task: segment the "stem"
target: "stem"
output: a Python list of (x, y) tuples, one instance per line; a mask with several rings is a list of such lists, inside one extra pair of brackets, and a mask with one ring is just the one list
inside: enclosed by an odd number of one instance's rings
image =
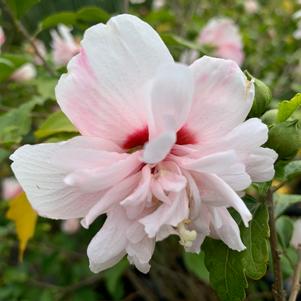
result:
[(273, 293), (275, 301), (284, 301), (285, 299), (285, 293), (283, 289), (283, 281), (281, 265), (280, 260), (280, 252), (278, 248), (278, 241), (275, 222), (274, 208), (273, 197), (273, 193), (271, 189), (268, 191), (266, 203), (268, 208), (269, 217), (270, 239), (269, 237), (272, 256), (273, 267), (274, 271), (275, 280), (273, 286)]
[(129, 0), (123, 0), (123, 7), (124, 13), (128, 13), (129, 7)]
[(26, 29), (20, 21), (16, 19), (14, 15), (11, 10), (7, 4), (5, 0), (0, 0), (3, 6), (3, 8), (12, 21), (13, 24), (17, 31), (21, 33), (25, 39), (29, 42), (37, 56), (42, 62), (45, 68), (51, 76), (56, 76), (56, 72), (52, 69), (43, 56), (40, 52), (35, 43)]
[(294, 271), (292, 287), (291, 294), (289, 298), (289, 301), (296, 301), (298, 294), (300, 290), (300, 283), (301, 265), (301, 246), (299, 246), (298, 249), (298, 262), (296, 266)]
[(127, 277), (140, 294), (140, 295), (144, 297), (146, 301), (156, 301), (157, 299), (153, 293), (148, 287), (144, 285), (140, 278), (132, 271), (129, 269), (126, 273), (126, 275)]

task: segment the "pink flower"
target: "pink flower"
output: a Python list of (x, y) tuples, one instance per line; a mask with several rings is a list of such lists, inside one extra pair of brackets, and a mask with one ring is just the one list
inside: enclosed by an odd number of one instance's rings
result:
[(246, 227), (251, 218), (251, 214), (239, 196), (253, 181), (260, 182), (270, 180), (274, 174), (273, 164), (277, 156), (273, 150), (260, 147), (267, 141), (268, 129), (259, 119), (253, 118), (244, 122), (253, 104), (254, 88), (234, 61), (205, 57), (201, 58), (188, 67), (175, 62), (157, 33), (148, 25), (134, 16), (123, 15), (112, 18), (107, 24), (96, 24), (85, 32), (80, 53), (68, 63), (68, 73), (62, 76), (56, 88), (56, 94), (60, 107), (82, 134), (65, 142), (22, 146), (11, 157), (13, 170), (34, 208), (43, 216), (56, 219), (82, 218), (82, 225), (87, 228), (102, 214), (108, 215), (104, 225), (92, 240), (88, 248), (91, 271), (98, 272), (111, 267), (127, 254), (130, 262), (143, 272), (148, 272), (156, 241), (162, 240), (172, 234), (179, 236), (181, 244), (189, 251), (198, 252), (205, 237), (209, 235), (222, 240), (232, 249), (241, 250), (245, 248), (241, 240), (238, 226), (227, 210), (230, 206), (238, 210)]
[(29, 63), (26, 63), (19, 68), (11, 75), (11, 79), (15, 81), (20, 82), (27, 81), (32, 79), (35, 78), (36, 74), (36, 70), (33, 64)]
[(55, 65), (59, 66), (67, 64), (70, 59), (79, 52), (79, 45), (75, 40), (71, 33), (71, 29), (66, 26), (62, 24), (58, 26), (58, 31), (52, 30), (51, 32), (52, 40), (53, 56), (53, 60), (55, 64)]
[(22, 190), (21, 186), (20, 185), (17, 181), (16, 179), (11, 177), (12, 178), (7, 178), (3, 180), (2, 185), (2, 196), (4, 200), (12, 199), (13, 198), (17, 196)]
[(199, 41), (202, 46), (207, 44), (215, 47), (214, 55), (221, 58), (230, 59), (234, 61), (239, 65), (241, 65), (244, 58), (243, 47), (239, 31), (237, 27), (232, 20), (225, 18), (219, 19), (212, 19), (205, 27), (200, 34)]
[(2, 27), (0, 25), (0, 49), (1, 47), (4, 43), (6, 39), (5, 34)]

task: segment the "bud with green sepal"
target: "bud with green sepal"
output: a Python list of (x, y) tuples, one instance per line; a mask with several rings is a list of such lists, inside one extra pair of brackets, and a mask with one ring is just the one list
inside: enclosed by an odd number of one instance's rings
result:
[(268, 86), (265, 83), (258, 79), (254, 77), (247, 71), (244, 71), (245, 74), (249, 80), (253, 80), (254, 81), (255, 89), (255, 95), (253, 103), (253, 105), (249, 114), (249, 117), (260, 117), (268, 108), (270, 104), (272, 99), (272, 95), (270, 90)]

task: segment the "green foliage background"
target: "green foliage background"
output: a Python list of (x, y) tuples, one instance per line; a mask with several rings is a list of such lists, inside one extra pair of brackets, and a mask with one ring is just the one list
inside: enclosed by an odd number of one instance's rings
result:
[[(143, 275), (131, 268), (125, 260), (113, 268), (95, 276), (89, 271), (86, 250), (88, 244), (103, 222), (100, 218), (89, 231), (81, 228), (76, 234), (67, 234), (61, 231), (61, 222), (39, 218), (35, 235), (29, 244), (22, 263), (18, 262), (18, 246), (14, 224), (5, 218), (8, 202), (0, 201), (0, 301), (35, 300), (43, 301), (64, 300), (148, 300), (242, 300), (246, 297), (259, 296), (256, 300), (265, 300), (265, 293), (270, 293), (272, 280), (268, 240), (269, 234), (267, 208), (261, 201), (271, 183), (252, 186), (245, 200), (254, 214), (254, 220), (248, 229), (241, 226), (241, 232), (248, 251), (239, 253), (230, 250), (222, 243), (207, 238), (201, 255), (185, 254), (175, 238), (158, 243), (149, 275)], [(200, 30), (211, 17), (224, 16), (232, 18), (240, 27), (246, 59), (242, 67), (271, 87), (273, 98), (269, 108), (277, 108), (280, 100), (291, 99), (301, 89), (301, 41), (294, 39), (293, 35), (298, 23), (291, 17), (301, 6), (292, 0), (260, 0), (258, 12), (252, 14), (245, 11), (244, 0), (168, 0), (165, 6), (158, 10), (152, 9), (152, 0), (147, 0), (144, 4), (129, 5), (129, 12), (137, 15), (152, 25), (161, 35), (175, 58), (179, 59), (184, 50), (197, 49), (201, 55), (211, 52), (197, 45), (196, 38)], [(53, 90), (59, 76), (66, 68), (55, 69), (57, 76), (51, 76), (43, 66), (38, 66), (38, 77), (25, 83), (14, 82), (9, 79), (12, 73), (25, 62), (32, 62), (32, 55), (25, 51), (27, 42), (15, 27), (0, 1), (0, 23), (6, 33), (7, 39), (0, 55), (0, 176), (1, 180), (11, 175), (8, 156), (19, 146), (23, 144), (65, 140), (77, 134), (75, 129), (57, 107)], [(124, 12), (126, 1), (117, 0), (7, 0), (8, 5), (17, 19), (21, 21), (31, 35), (44, 41), (50, 51), (50, 30), (60, 23), (72, 25), (76, 35), (81, 36), (86, 28), (98, 22), (106, 22), (111, 16)], [(283, 274), (286, 280), (291, 277), (297, 257), (296, 253), (289, 244), (293, 222), (287, 215), (287, 208), (300, 201), (300, 191), (298, 187), (301, 165), (297, 154), (294, 161), (283, 160), (277, 163), (277, 181), (290, 181), (288, 188), (292, 195), (275, 194), (278, 233), (282, 255)], [(279, 128), (299, 120), (300, 94), (288, 102), (282, 102), (279, 107), (278, 120), (271, 128), (278, 138)], [(47, 55), (46, 61), (54, 69), (50, 54)]]

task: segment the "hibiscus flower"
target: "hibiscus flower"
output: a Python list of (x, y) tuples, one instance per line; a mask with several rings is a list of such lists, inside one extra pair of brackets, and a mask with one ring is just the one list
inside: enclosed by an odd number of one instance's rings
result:
[(40, 215), (55, 219), (82, 218), (82, 225), (87, 228), (100, 215), (106, 214), (106, 221), (87, 247), (92, 272), (98, 272), (113, 266), (127, 254), (129, 260), (142, 272), (148, 272), (156, 241), (162, 240), (172, 234), (179, 236), (179, 241), (187, 251), (198, 252), (205, 237), (210, 236), (223, 240), (230, 248), (241, 251), (245, 248), (241, 240), (238, 226), (228, 211), (229, 206), (237, 210), (246, 226), (251, 218), (251, 214), (239, 195), (254, 181), (261, 182), (270, 180), (274, 174), (273, 164), (277, 156), (273, 150), (260, 146), (267, 141), (268, 129), (258, 118), (245, 120), (252, 106), (254, 95), (254, 84), (248, 80), (235, 62), (228, 60), (204, 57), (187, 66), (176, 63), (157, 33), (147, 24), (136, 17), (127, 15), (113, 17), (107, 24), (94, 25), (85, 32), (80, 51), (68, 64), (68, 73), (61, 77), (56, 88), (56, 97), (61, 108), (77, 128), (81, 135), (65, 142), (22, 146), (11, 157), (13, 170), (33, 206)]

